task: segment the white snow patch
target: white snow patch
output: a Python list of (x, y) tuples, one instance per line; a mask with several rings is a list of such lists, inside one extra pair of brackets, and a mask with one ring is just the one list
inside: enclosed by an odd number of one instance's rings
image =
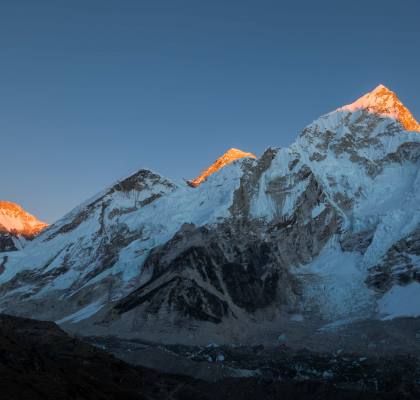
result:
[(319, 255), (309, 264), (301, 267), (301, 276), (304, 282), (304, 306), (310, 311), (318, 311), (328, 320), (332, 322), (345, 318), (351, 318), (359, 316), (371, 308), (373, 297), (372, 292), (366, 287), (365, 282), (367, 272), (363, 268), (361, 264), (362, 257), (360, 253), (354, 252), (343, 252), (336, 238), (332, 238)]
[(388, 320), (399, 317), (415, 317), (420, 316), (420, 283), (414, 282), (404, 286), (394, 285), (378, 302), (379, 312), (384, 315), (384, 320)]
[(314, 207), (312, 211), (312, 219), (314, 219), (322, 213), (325, 209), (326, 208), (324, 203), (321, 203)]
[(97, 301), (90, 304), (74, 313), (65, 317), (61, 320), (55, 321), (57, 324), (61, 324), (65, 322), (69, 322), (76, 323), (88, 318), (92, 316), (98, 312), (103, 306), (104, 305), (102, 299)]

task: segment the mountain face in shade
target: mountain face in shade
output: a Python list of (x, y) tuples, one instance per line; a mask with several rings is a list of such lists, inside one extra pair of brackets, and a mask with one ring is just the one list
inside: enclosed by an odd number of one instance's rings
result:
[(194, 179), (188, 181), (188, 184), (193, 187), (196, 187), (205, 181), (210, 176), (218, 171), (222, 168), (236, 160), (241, 159), (246, 157), (256, 159), (256, 156), (251, 153), (244, 152), (235, 148), (231, 148), (214, 162), (212, 165), (202, 172), (199, 176)]
[(151, 171), (143, 170), (115, 184), (75, 209), (40, 234), (22, 250), (0, 261), (0, 308), (6, 312), (54, 320), (67, 329), (83, 334), (114, 335), (177, 343), (237, 343), (275, 341), (279, 334), (298, 337), (303, 346), (313, 344), (311, 333), (358, 320), (379, 321), (404, 316), (420, 316), (420, 289), (420, 135), (411, 128), (417, 123), (393, 93), (384, 87), (379, 87), (351, 105), (342, 107), (321, 117), (306, 127), (289, 148), (269, 148), (259, 159), (249, 156), (234, 158), (236, 151), (211, 167), (193, 187), (175, 184)]
[(25, 239), (32, 239), (49, 225), (39, 220), (35, 217), (24, 210), (18, 205), (14, 203), (6, 201), (0, 201), (0, 251), (14, 250), (22, 245)]

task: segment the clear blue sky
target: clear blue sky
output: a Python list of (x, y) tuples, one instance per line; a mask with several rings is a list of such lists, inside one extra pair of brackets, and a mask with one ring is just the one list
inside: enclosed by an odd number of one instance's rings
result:
[(141, 167), (148, 167), (170, 178), (193, 177), (228, 148), (234, 147), (260, 154), (269, 146), (288, 146), (302, 128), (320, 115), (347, 103), (381, 83), (396, 91), (404, 103), (420, 119), (420, 0), (393, 1), (383, 0), (346, 1), (192, 0), (136, 0), (4, 1), (0, 3), (0, 99), (1, 175), (0, 198), (17, 202), (41, 218), (51, 222), (115, 180)]

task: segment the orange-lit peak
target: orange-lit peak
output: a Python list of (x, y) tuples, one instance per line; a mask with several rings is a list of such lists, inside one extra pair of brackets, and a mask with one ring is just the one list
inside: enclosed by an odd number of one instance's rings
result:
[(196, 178), (187, 182), (191, 186), (196, 187), (206, 180), (209, 176), (213, 174), (222, 168), (236, 160), (247, 157), (254, 158), (255, 160), (256, 156), (254, 154), (246, 152), (233, 148), (231, 148), (213, 163), (210, 167), (205, 170)]
[(360, 110), (366, 110), (371, 113), (394, 119), (400, 122), (403, 127), (408, 131), (416, 131), (420, 132), (420, 125), (409, 111), (398, 98), (396, 94), (383, 85), (379, 85), (372, 91), (363, 96), (354, 102), (339, 109), (339, 111), (350, 111), (352, 112)]
[(27, 237), (32, 237), (36, 235), (49, 225), (37, 219), (37, 218), (23, 210), (23, 208), (16, 204), (8, 201), (0, 201), (0, 232), (6, 233), (10, 233)]

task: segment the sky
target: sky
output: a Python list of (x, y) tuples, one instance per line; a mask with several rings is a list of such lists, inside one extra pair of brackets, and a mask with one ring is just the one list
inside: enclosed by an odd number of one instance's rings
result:
[(420, 119), (420, 1), (358, 0), (351, 1), (311, 0), (278, 1), (270, 0), (152, 0), (98, 0), (46, 1), (0, 0), (0, 132), (1, 170), (0, 199), (17, 202), (43, 220), (53, 222), (92, 195), (140, 168), (149, 168), (175, 181), (194, 177), (229, 148), (234, 147), (260, 155), (268, 147), (288, 146), (305, 126), (321, 115), (351, 102), (381, 83), (395, 91), (406, 106)]

